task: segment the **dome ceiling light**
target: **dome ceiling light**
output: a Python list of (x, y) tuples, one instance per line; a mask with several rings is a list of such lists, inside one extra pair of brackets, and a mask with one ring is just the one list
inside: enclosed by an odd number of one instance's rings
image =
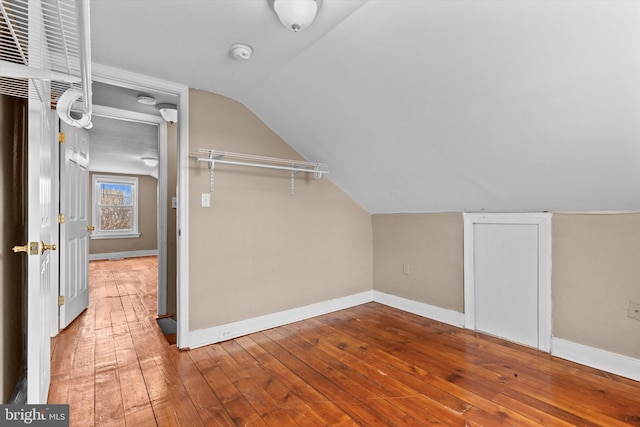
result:
[(282, 24), (287, 28), (295, 32), (301, 31), (310, 26), (313, 22), (323, 0), (268, 0)]
[(158, 158), (156, 157), (141, 157), (141, 159), (144, 163), (145, 165), (149, 167), (153, 167), (157, 166), (158, 162)]
[(137, 98), (137, 102), (144, 105), (148, 105), (151, 106), (156, 105), (156, 99), (150, 96), (144, 95), (138, 95)]

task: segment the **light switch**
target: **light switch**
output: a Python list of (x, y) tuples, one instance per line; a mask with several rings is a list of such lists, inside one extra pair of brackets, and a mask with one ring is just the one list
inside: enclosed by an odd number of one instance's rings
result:
[(177, 197), (172, 197), (171, 200), (171, 208), (176, 209), (177, 207)]
[(210, 207), (210, 193), (202, 193), (202, 207), (206, 207), (206, 208)]

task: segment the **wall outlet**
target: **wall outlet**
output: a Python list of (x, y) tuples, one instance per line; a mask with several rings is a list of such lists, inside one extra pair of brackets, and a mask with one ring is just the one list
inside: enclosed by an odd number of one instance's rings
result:
[(408, 263), (404, 263), (403, 266), (403, 275), (410, 275), (410, 265)]
[(630, 301), (628, 313), (628, 317), (633, 319), (640, 320), (640, 302), (638, 302)]
[(232, 334), (232, 331), (230, 330), (221, 330), (219, 336), (222, 340), (223, 339), (229, 338)]

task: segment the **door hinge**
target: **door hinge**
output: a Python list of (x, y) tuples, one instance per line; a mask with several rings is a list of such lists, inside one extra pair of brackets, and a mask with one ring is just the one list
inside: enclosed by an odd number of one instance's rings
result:
[(58, 216), (58, 224), (64, 224), (65, 222), (65, 215), (63, 213), (59, 213)]
[(59, 296), (58, 299), (58, 304), (59, 306), (63, 306), (65, 302), (65, 297), (63, 296)]
[(63, 132), (59, 132), (58, 137), (59, 144), (60, 143), (64, 143), (66, 140), (66, 134)]

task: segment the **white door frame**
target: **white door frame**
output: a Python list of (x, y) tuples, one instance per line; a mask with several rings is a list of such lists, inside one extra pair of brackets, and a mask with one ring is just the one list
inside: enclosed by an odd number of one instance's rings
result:
[[(92, 63), (92, 80), (104, 83), (142, 91), (146, 89), (153, 92), (164, 92), (168, 94), (178, 96), (178, 163), (177, 167), (178, 181), (177, 196), (178, 200), (177, 221), (177, 323), (177, 348), (189, 348), (189, 242), (188, 221), (189, 215), (188, 202), (189, 142), (189, 90), (187, 86), (99, 64)], [(164, 224), (166, 232), (167, 217), (166, 206), (167, 206), (166, 151), (164, 157), (162, 151), (165, 147), (160, 147), (159, 178), (160, 196), (158, 202), (161, 207), (159, 217), (159, 225)], [(158, 247), (159, 261), (166, 261), (166, 242)], [(166, 294), (159, 295), (159, 302), (166, 302)], [(160, 130), (166, 137), (166, 129), (160, 126)], [(166, 275), (162, 278), (166, 282)], [(164, 289), (166, 293), (166, 284)]]
[(552, 213), (463, 213), (464, 225), (464, 306), (465, 328), (475, 330), (475, 301), (474, 228), (475, 224), (505, 224), (534, 225), (538, 226), (538, 348), (543, 351), (549, 352), (551, 348), (551, 217)]

